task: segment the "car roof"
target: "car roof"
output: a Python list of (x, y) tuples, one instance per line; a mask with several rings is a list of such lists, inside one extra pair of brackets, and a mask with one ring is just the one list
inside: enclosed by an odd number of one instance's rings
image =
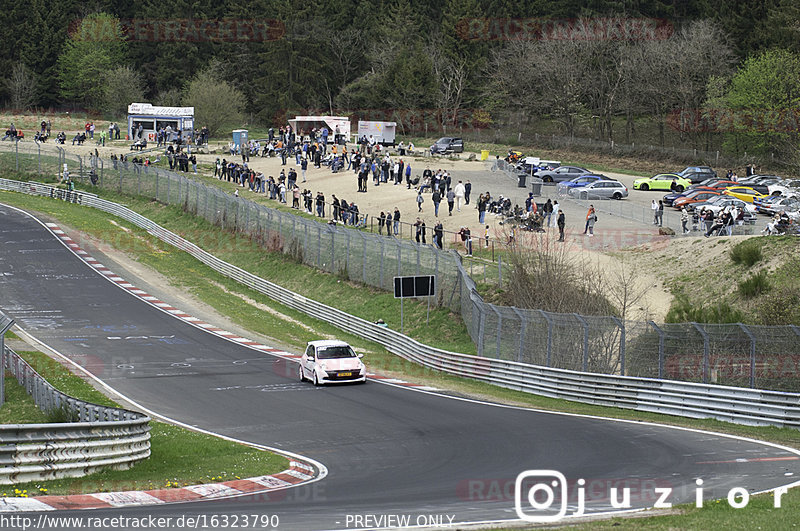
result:
[(308, 341), (308, 345), (314, 346), (315, 348), (324, 347), (345, 346), (349, 346), (349, 343), (339, 340), (316, 340), (312, 341)]

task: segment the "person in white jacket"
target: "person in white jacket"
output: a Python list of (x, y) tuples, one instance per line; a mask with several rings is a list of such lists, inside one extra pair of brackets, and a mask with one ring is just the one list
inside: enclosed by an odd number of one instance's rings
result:
[(457, 205), (457, 209), (460, 213), (461, 209), (462, 203), (465, 197), (466, 190), (461, 180), (460, 179), (454, 189)]
[(560, 206), (557, 200), (556, 199), (553, 203), (553, 211), (551, 225), (552, 227), (556, 227), (560, 208)]

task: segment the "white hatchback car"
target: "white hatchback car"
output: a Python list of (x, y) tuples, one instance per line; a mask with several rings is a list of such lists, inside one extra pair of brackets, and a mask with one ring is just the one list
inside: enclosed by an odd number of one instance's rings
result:
[(300, 381), (311, 380), (316, 385), (321, 385), (329, 383), (366, 382), (366, 368), (361, 359), (364, 354), (356, 354), (350, 345), (346, 342), (334, 340), (316, 340), (308, 343), (305, 351), (300, 361), (299, 376)]

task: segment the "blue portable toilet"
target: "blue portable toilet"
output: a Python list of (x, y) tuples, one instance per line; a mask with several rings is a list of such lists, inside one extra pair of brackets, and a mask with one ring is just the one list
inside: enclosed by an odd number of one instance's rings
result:
[(241, 152), (241, 144), (248, 144), (248, 130), (239, 129), (237, 130), (233, 130), (233, 142), (235, 145), (238, 152)]

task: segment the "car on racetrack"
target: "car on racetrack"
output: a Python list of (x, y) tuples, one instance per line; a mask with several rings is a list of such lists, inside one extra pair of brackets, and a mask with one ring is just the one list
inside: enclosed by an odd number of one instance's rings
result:
[(567, 195), (570, 189), (573, 188), (584, 187), (594, 182), (604, 180), (609, 180), (608, 177), (601, 174), (588, 174), (586, 175), (582, 175), (571, 180), (567, 181), (563, 181), (557, 184), (557, 193), (560, 195)]
[(675, 183), (674, 187), (674, 191), (681, 193), (691, 185), (691, 181), (676, 174), (668, 174), (659, 174), (652, 177), (645, 178), (641, 178), (634, 180), (633, 185), (634, 190), (648, 191), (649, 190), (658, 190), (662, 191), (669, 190), (673, 190), (673, 182)]
[(710, 167), (706, 166), (692, 166), (684, 168), (677, 174), (687, 179), (694, 183), (699, 183), (707, 179), (717, 177), (717, 173)]
[(622, 199), (628, 197), (628, 190), (626, 186), (620, 182), (615, 180), (599, 180), (580, 187), (573, 187), (568, 190), (569, 195), (581, 199)]
[(752, 203), (756, 198), (761, 199), (768, 197), (768, 194), (763, 194), (751, 187), (741, 186), (733, 186), (725, 189), (723, 193), (750, 203)]
[(573, 166), (561, 166), (550, 170), (540, 170), (535, 173), (535, 176), (541, 179), (546, 183), (557, 183), (571, 180), (581, 175), (591, 174), (592, 172), (584, 168)]
[(300, 360), (299, 375), (300, 381), (310, 380), (317, 386), (331, 383), (366, 382), (366, 368), (361, 359), (364, 354), (357, 354), (348, 343), (336, 340), (316, 340), (308, 342), (307, 347)]
[(681, 209), (685, 206), (695, 203), (704, 202), (714, 198), (720, 196), (722, 192), (717, 190), (707, 190), (699, 189), (693, 191), (686, 195), (678, 198), (673, 201), (672, 206), (677, 209)]

